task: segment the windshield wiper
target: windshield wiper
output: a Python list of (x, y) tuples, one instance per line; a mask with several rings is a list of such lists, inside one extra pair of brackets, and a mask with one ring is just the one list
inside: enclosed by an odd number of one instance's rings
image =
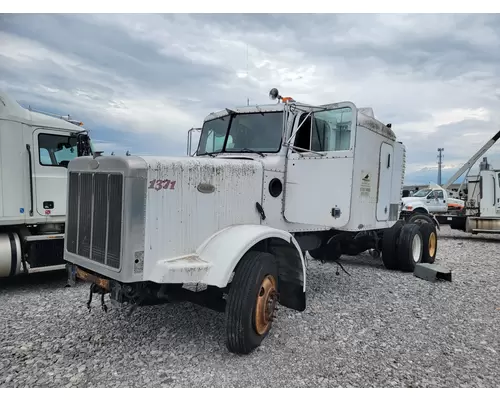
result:
[(202, 153), (197, 155), (199, 156), (203, 156), (208, 155), (212, 157), (215, 157), (215, 154), (221, 154), (219, 153), (209, 152), (211, 153)]
[(232, 153), (254, 153), (260, 155), (261, 157), (265, 157), (266, 155), (262, 152), (254, 150), (247, 148), (242, 148), (244, 149), (239, 149), (235, 151), (229, 152)]

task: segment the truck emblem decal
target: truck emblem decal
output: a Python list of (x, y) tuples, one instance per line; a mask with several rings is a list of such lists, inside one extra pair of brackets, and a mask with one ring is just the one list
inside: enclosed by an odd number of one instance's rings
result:
[(158, 179), (154, 179), (149, 182), (148, 190), (149, 189), (154, 189), (158, 191), (164, 189), (174, 190), (175, 188), (176, 181), (172, 181), (168, 179), (164, 180)]
[(211, 184), (207, 183), (200, 183), (199, 185), (198, 183), (197, 189), (200, 193), (204, 193), (207, 194), (211, 193), (215, 191), (215, 186)]

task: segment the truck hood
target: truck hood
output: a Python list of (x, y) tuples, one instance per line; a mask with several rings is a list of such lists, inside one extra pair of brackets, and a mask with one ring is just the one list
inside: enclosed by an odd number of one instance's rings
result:
[(264, 176), (264, 166), (260, 160), (201, 157), (141, 157), (147, 163), (146, 210), (146, 230), (150, 233), (145, 244), (150, 250), (149, 254), (159, 259), (168, 259), (192, 253), (208, 238), (227, 227), (238, 224), (261, 224), (261, 216), (255, 204), (262, 204), (263, 194), (262, 184)]
[(424, 198), (420, 197), (404, 197), (400, 200), (402, 200), (403, 204), (407, 204), (417, 202), (422, 202)]

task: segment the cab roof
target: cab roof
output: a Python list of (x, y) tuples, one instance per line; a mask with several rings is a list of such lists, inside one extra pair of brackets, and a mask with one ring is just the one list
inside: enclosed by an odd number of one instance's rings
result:
[(62, 130), (78, 132), (85, 129), (81, 126), (76, 125), (63, 119), (41, 113), (23, 108), (22, 106), (9, 95), (6, 92), (0, 91), (0, 120), (5, 120), (19, 122), (28, 125), (37, 127), (52, 128)]
[[(389, 138), (395, 140), (396, 136), (390, 127), (375, 118), (373, 110), (371, 107), (358, 108), (354, 103), (347, 101), (337, 103), (340, 107), (344, 104), (353, 108), (357, 115), (357, 125), (364, 127)], [(237, 113), (250, 113), (273, 112), (283, 111), (286, 103), (273, 103), (275, 104), (258, 105), (230, 108), (226, 108), (209, 114), (205, 117), (204, 122), (229, 115), (233, 111)], [(308, 107), (315, 108), (319, 110), (327, 104), (317, 106), (313, 105), (296, 102), (297, 106)]]

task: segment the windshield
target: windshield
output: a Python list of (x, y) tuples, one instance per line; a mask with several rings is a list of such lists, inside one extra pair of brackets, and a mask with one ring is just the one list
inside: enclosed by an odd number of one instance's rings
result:
[(431, 191), (431, 189), (422, 189), (420, 190), (414, 194), (413, 193), (413, 197), (426, 197)]
[(197, 155), (201, 155), (224, 152), (266, 152), (275, 153), (279, 151), (281, 144), (283, 125), (283, 113), (281, 112), (275, 112), (244, 114), (233, 114), (217, 119), (205, 122), (202, 129)]

